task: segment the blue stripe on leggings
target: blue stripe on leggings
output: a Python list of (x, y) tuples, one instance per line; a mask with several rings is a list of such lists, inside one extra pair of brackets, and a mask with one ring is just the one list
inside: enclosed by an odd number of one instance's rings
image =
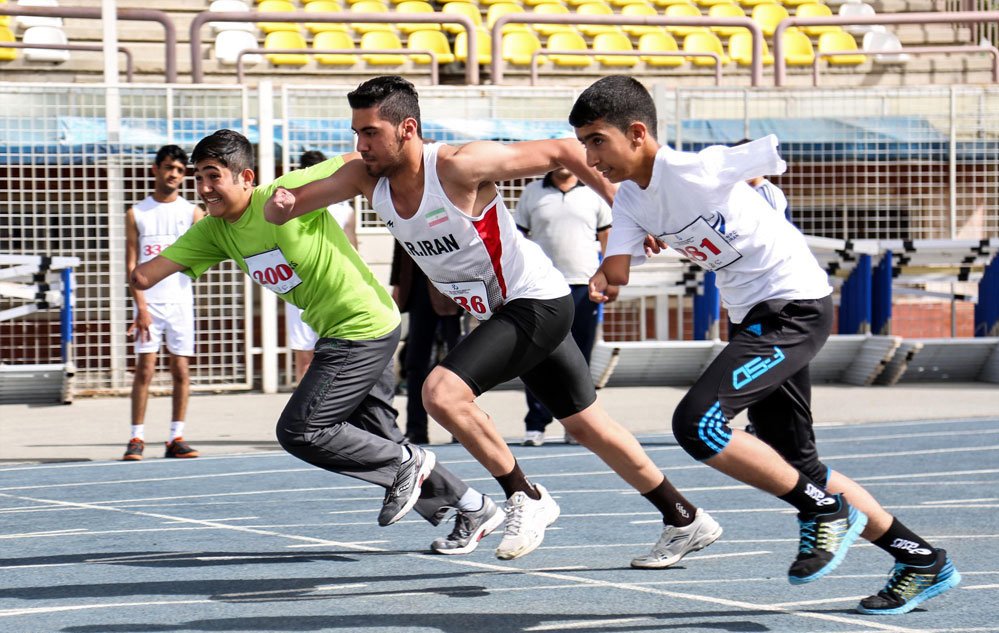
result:
[(727, 420), (720, 410), (720, 402), (716, 402), (702, 417), (698, 424), (698, 435), (704, 444), (716, 454), (721, 452), (727, 445), (731, 438), (731, 432), (724, 429)]

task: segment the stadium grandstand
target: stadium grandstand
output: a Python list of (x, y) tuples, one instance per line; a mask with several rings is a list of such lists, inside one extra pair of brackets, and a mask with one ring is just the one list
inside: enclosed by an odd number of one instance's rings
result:
[[(37, 308), (0, 321), (0, 364), (29, 366), (71, 361), (76, 393), (125, 393), (132, 369), (125, 331), (131, 311), (124, 275), (124, 210), (150, 190), (149, 162), (157, 147), (170, 142), (190, 149), (199, 138), (223, 126), (242, 131), (259, 147), (258, 177), (266, 180), (296, 167), (295, 158), (311, 148), (334, 154), (352, 149), (346, 93), (366, 77), (399, 73), (419, 84), (426, 137), (447, 142), (552, 138), (572, 134), (565, 117), (579, 90), (606, 73), (629, 73), (650, 87), (659, 109), (659, 139), (685, 151), (776, 133), (790, 170), (773, 179), (790, 201), (794, 222), (806, 235), (837, 288), (839, 342), (831, 343), (821, 379), (870, 383), (953, 378), (999, 382), (999, 88), (996, 14), (984, 3), (924, 0), (840, 2), (689, 0), (458, 0), (445, 3), (416, 0), (162, 0), (154, 10), (134, 0), (120, 0), (116, 33), (121, 83), (107, 83), (101, 11), (92, 0), (0, 0), (0, 256), (75, 257), (72, 359), (66, 359), (61, 314), (23, 289), (37, 283), (29, 270), (0, 267), (0, 315), (32, 302)], [(636, 271), (636, 283), (607, 312), (593, 377), (605, 381), (652, 369), (672, 341), (701, 341), (693, 367), (714, 357), (726, 323), (710, 278), (668, 253)], [(192, 364), (192, 381), (199, 390), (272, 389), (293, 379), (273, 297), (263, 295), (232, 266), (222, 266), (196, 285), (199, 354)], [(362, 255), (386, 281), (392, 240), (363, 202), (356, 202)], [(512, 209), (525, 182), (508, 182), (501, 189)], [(196, 199), (191, 181), (183, 194)]]

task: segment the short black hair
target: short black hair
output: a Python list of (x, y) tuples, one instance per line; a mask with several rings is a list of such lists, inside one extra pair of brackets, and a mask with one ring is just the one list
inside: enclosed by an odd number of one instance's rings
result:
[(631, 77), (623, 75), (610, 75), (597, 81), (582, 92), (577, 99), (569, 116), (569, 123), (577, 129), (601, 119), (625, 133), (634, 121), (639, 121), (647, 127), (652, 138), (657, 138), (657, 116), (654, 101), (645, 87), (638, 81)]
[(307, 168), (325, 161), (327, 158), (323, 152), (316, 150), (304, 151), (300, 158), (299, 163), (300, 168)]
[(154, 165), (159, 166), (164, 160), (176, 160), (187, 166), (188, 161), (188, 155), (183, 149), (176, 145), (171, 144), (163, 146), (156, 153), (154, 161)]
[(731, 147), (736, 147), (752, 142), (752, 140), (748, 138), (744, 138), (734, 143), (732, 143)]
[(418, 94), (413, 84), (400, 76), (379, 76), (364, 82), (347, 95), (351, 109), (365, 109), (377, 106), (379, 116), (394, 125), (398, 125), (407, 118), (414, 118), (417, 123), (417, 135), (422, 139), (422, 126)]
[(247, 138), (240, 133), (227, 129), (220, 129), (198, 142), (192, 153), (191, 160), (196, 164), (202, 160), (211, 159), (228, 168), (233, 174), (234, 178), (247, 169), (253, 169), (254, 163), (252, 146)]

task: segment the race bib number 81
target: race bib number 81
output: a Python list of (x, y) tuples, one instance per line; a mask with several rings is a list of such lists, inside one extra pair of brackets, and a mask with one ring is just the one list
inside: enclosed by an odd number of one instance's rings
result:
[(303, 282), (301, 281), (278, 247), (265, 252), (245, 258), (248, 271), (252, 279), (262, 286), (278, 294), (285, 294)]
[(725, 267), (743, 256), (727, 242), (724, 236), (707, 222), (703, 217), (699, 218), (677, 233), (665, 234), (658, 236), (670, 246), (701, 267), (707, 270), (714, 271)]

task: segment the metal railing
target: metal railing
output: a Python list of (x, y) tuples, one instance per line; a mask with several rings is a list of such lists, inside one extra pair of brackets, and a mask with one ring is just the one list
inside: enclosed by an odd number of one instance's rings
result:
[(629, 56), (638, 57), (705, 57), (714, 59), (715, 77), (715, 85), (720, 86), (722, 75), (722, 57), (714, 52), (653, 51), (644, 51), (640, 50), (626, 51), (570, 50), (562, 50), (542, 48), (537, 50), (532, 53), (530, 68), (531, 75), (530, 86), (536, 86), (538, 77), (538, 57), (545, 55), (591, 57), (606, 56), (625, 57)]
[[(176, 47), (177, 43), (176, 28), (171, 18), (163, 11), (147, 9), (118, 8), (117, 13), (118, 21), (152, 21), (161, 24), (164, 29), (164, 75), (166, 83), (177, 83)], [(0, 4), (0, 15), (26, 16), (37, 17), (53, 17), (87, 19), (102, 19), (102, 8), (68, 7), (29, 7), (7, 4)], [(28, 48), (44, 48), (39, 45), (32, 45)]]
[(940, 46), (910, 47), (899, 49), (860, 49), (836, 51), (821, 51), (816, 53), (813, 63), (813, 86), (819, 87), (820, 63), (821, 59), (843, 55), (858, 55), (865, 56), (888, 55), (896, 56), (907, 55), (968, 53), (981, 52), (990, 54), (992, 58), (992, 83), (999, 83), (999, 49), (991, 45), (959, 45), (957, 46)]
[[(25, 49), (33, 49), (75, 51), (103, 52), (104, 48), (102, 45), (66, 44), (51, 44), (35, 43), (13, 42), (0, 42), (0, 48)], [(117, 47), (118, 52), (125, 56), (125, 64), (126, 82), (131, 83), (133, 78), (134, 72), (133, 56), (130, 50), (122, 46)]]
[[(455, 14), (401, 13), (394, 12), (384, 13), (353, 13), (347, 12), (325, 13), (305, 13), (203, 12), (196, 15), (190, 26), (190, 46), (192, 83), (203, 83), (203, 67), (201, 55), (202, 41), (201, 30), (206, 22), (270, 22), (293, 23), (376, 23), (389, 24), (400, 23), (447, 24), (458, 24), (464, 27), (467, 33), (468, 53), (465, 71), (465, 78), (468, 85), (479, 84), (479, 75), (477, 49), (477, 35), (475, 26), (468, 16)], [(405, 55), (407, 49), (400, 49), (399, 54)], [(357, 52), (363, 54), (364, 50), (360, 48)]]
[(422, 56), (430, 56), (430, 67), (431, 85), (439, 85), (439, 64), (438, 53), (427, 49), (394, 49), (382, 48), (376, 49), (366, 48), (362, 49), (352, 48), (331, 49), (293, 48), (283, 49), (251, 48), (242, 50), (237, 56), (236, 63), (237, 81), (242, 84), (244, 77), (244, 57), (253, 54), (300, 54), (312, 56), (328, 54), (336, 54), (349, 55), (384, 54), (397, 55), (405, 57)]
[(703, 27), (717, 26), (746, 28), (752, 35), (753, 51), (751, 70), (751, 86), (759, 86), (762, 80), (763, 34), (760, 25), (749, 18), (724, 18), (702, 17), (677, 18), (656, 16), (632, 17), (619, 15), (585, 16), (572, 14), (552, 15), (542, 15), (531, 13), (505, 14), (498, 18), (491, 28), (492, 48), (491, 71), (492, 84), (499, 85), (503, 83), (505, 63), (502, 54), (502, 28), (508, 24), (547, 24), (625, 26), (680, 26)]
[[(975, 12), (922, 12), (895, 14), (879, 14), (872, 16), (839, 16), (808, 18), (790, 17), (783, 20), (776, 26), (773, 37), (774, 73), (775, 86), (782, 87), (786, 80), (786, 67), (784, 52), (783, 36), (787, 28), (794, 26), (827, 26), (909, 24), (979, 24), (999, 22), (999, 11), (977, 11)], [(892, 51), (896, 53), (906, 53), (905, 47), (900, 51)], [(854, 54), (862, 54), (861, 50)]]

